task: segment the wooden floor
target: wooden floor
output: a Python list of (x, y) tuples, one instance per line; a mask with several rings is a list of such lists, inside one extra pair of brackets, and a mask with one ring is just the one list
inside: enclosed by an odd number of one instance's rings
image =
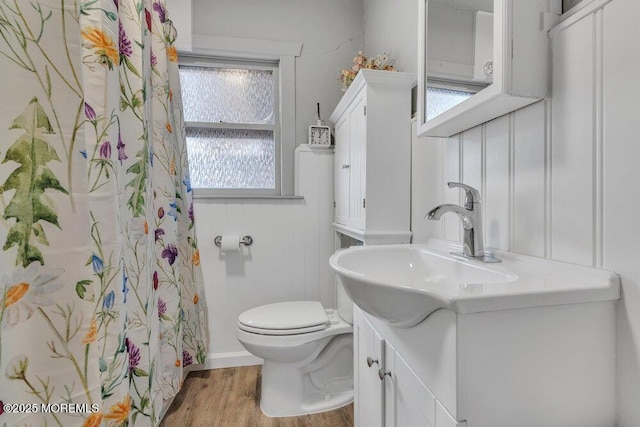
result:
[(353, 426), (353, 404), (333, 411), (297, 417), (275, 418), (266, 417), (259, 408), (260, 388), (261, 379), (260, 366), (248, 366), (250, 367), (230, 368), (191, 372), (186, 379), (182, 389), (176, 397), (159, 427), (349, 427)]

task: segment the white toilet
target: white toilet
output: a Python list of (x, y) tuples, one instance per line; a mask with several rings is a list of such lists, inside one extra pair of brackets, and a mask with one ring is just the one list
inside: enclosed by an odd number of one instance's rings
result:
[(271, 417), (296, 416), (336, 409), (353, 401), (353, 349), (351, 317), (345, 315), (346, 321), (334, 310), (324, 308), (320, 302), (308, 301), (296, 301), (264, 305), (249, 310), (239, 315), (237, 338), (250, 353), (263, 359), (260, 407), (264, 414)]

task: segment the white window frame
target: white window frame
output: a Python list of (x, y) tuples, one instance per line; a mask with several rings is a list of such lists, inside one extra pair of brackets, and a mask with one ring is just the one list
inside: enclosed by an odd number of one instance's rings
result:
[(233, 198), (272, 197), (280, 197), (287, 198), (294, 197), (294, 151), (296, 147), (295, 137), (296, 129), (295, 59), (300, 56), (302, 49), (302, 42), (290, 42), (193, 34), (192, 47), (189, 51), (179, 51), (181, 55), (190, 56), (228, 58), (248, 60), (262, 60), (277, 61), (279, 65), (279, 78), (280, 150), (280, 195), (270, 196), (253, 196), (236, 193), (228, 196), (211, 195), (210, 192), (194, 190), (194, 197), (229, 197)]
[(281, 195), (281, 138), (279, 82), (280, 83), (279, 64), (272, 61), (246, 61), (228, 58), (222, 58), (181, 55), (179, 59), (180, 66), (210, 68), (230, 68), (254, 70), (264, 70), (272, 72), (274, 93), (273, 105), (274, 124), (233, 123), (219, 122), (201, 122), (185, 121), (185, 127), (189, 128), (210, 129), (257, 130), (273, 131), (274, 147), (274, 188), (265, 189), (255, 188), (231, 188), (227, 189), (219, 188), (214, 189), (206, 188), (193, 188), (201, 196), (228, 196), (232, 195), (241, 196)]

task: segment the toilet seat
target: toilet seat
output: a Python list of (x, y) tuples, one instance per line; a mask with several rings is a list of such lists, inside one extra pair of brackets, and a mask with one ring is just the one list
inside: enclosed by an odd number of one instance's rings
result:
[(287, 329), (266, 329), (256, 328), (244, 325), (239, 323), (238, 325), (240, 329), (247, 332), (265, 335), (281, 336), (288, 335), (304, 334), (323, 330), (327, 328), (326, 324), (310, 327), (305, 328)]
[(329, 317), (321, 303), (314, 301), (294, 301), (292, 302), (286, 302), (270, 304), (251, 309), (241, 314), (238, 320), (238, 325), (240, 329), (247, 332), (265, 335), (294, 335), (303, 334), (325, 330), (330, 323)]

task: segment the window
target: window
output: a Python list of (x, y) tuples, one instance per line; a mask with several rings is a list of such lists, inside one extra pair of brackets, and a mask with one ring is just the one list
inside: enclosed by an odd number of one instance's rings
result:
[(252, 62), (180, 57), (180, 75), (186, 130), (186, 135), (192, 187), (209, 194), (230, 195), (280, 195), (281, 160), (279, 90), (279, 68), (277, 62)]
[(426, 111), (427, 115), (426, 119), (430, 120), (434, 118), (458, 104), (469, 98), (473, 95), (486, 87), (486, 85), (452, 80), (432, 79), (427, 79), (426, 100)]
[(431, 86), (427, 86), (426, 103), (427, 120), (430, 120), (455, 106), (465, 100), (471, 97), (473, 93), (464, 91), (449, 89), (445, 89)]

